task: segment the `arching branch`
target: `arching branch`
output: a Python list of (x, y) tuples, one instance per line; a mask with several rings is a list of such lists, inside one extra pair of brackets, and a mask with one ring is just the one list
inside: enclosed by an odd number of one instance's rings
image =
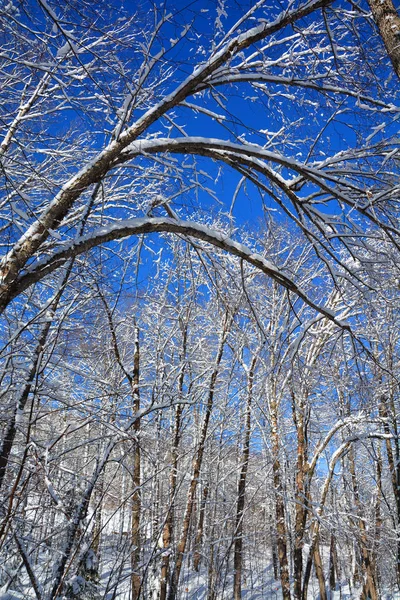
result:
[(59, 250), (50, 257), (37, 262), (23, 275), (17, 280), (11, 296), (7, 298), (7, 302), (61, 266), (69, 259), (85, 252), (101, 244), (134, 235), (165, 232), (174, 233), (199, 239), (242, 259), (273, 279), (289, 291), (294, 293), (312, 308), (336, 324), (340, 328), (350, 330), (350, 326), (336, 318), (331, 310), (317, 303), (302, 290), (294, 281), (271, 262), (242, 244), (230, 238), (224, 233), (197, 223), (189, 222), (167, 218), (148, 218), (146, 219), (132, 219), (123, 221), (108, 227), (101, 228), (87, 236), (80, 237), (74, 242)]

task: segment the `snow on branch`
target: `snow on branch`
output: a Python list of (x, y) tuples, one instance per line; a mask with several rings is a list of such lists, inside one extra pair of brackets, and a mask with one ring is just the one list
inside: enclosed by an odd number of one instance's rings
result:
[(307, 304), (341, 328), (350, 331), (350, 326), (336, 318), (334, 312), (324, 306), (317, 303), (310, 297), (286, 274), (271, 262), (242, 244), (230, 238), (224, 233), (210, 228), (202, 224), (166, 218), (139, 218), (125, 220), (109, 226), (100, 228), (91, 234), (77, 239), (72, 243), (54, 253), (51, 257), (34, 263), (18, 281), (17, 294), (21, 292), (59, 267), (67, 260), (103, 243), (134, 235), (165, 232), (179, 234), (192, 237), (206, 242), (248, 262), (273, 279), (289, 291), (293, 292)]

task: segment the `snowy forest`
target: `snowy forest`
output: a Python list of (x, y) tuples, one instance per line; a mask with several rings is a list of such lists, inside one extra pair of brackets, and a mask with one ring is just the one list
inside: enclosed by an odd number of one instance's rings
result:
[(0, 600), (387, 600), (400, 598), (400, 149), (400, 7), (385, 0), (0, 0)]

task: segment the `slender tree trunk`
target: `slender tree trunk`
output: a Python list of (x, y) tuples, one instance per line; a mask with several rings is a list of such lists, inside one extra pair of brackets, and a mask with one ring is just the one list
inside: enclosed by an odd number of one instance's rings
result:
[[(160, 600), (166, 600), (169, 576), (172, 539), (174, 524), (174, 513), (175, 497), (177, 489), (177, 483), (179, 448), (181, 436), (181, 425), (183, 405), (179, 403), (175, 409), (175, 415), (174, 434), (172, 450), (172, 465), (170, 475), (170, 488), (168, 514), (163, 528), (162, 541), (164, 552), (162, 559), (160, 586)], [(185, 374), (185, 360), (187, 348), (187, 342), (188, 324), (186, 323), (183, 330), (182, 351), (182, 364), (178, 380), (178, 399), (183, 400), (183, 389)]]
[(94, 492), (94, 505), (95, 507), (94, 524), (92, 535), (92, 540), (91, 547), (93, 551), (98, 559), (98, 564), (100, 561), (100, 547), (101, 543), (102, 523), (102, 507), (103, 503), (104, 481), (104, 471), (100, 476), (98, 481), (98, 485)]
[(241, 600), (242, 595), (241, 588), (242, 579), (243, 524), (245, 498), (246, 482), (249, 461), (250, 445), (251, 423), (251, 414), (253, 387), (254, 371), (257, 357), (253, 357), (251, 365), (247, 376), (248, 382), (248, 388), (245, 418), (245, 434), (241, 460), (241, 466), (238, 485), (237, 505), (235, 527), (234, 560), (234, 580), (233, 584), (234, 600)]
[(351, 441), (346, 441), (339, 447), (333, 455), (329, 465), (329, 469), (322, 490), (319, 501), (318, 507), (316, 510), (316, 517), (311, 524), (310, 533), (310, 545), (304, 574), (302, 594), (302, 600), (307, 600), (308, 589), (312, 568), (313, 561), (315, 557), (315, 551), (319, 536), (321, 518), (324, 512), (325, 505), (336, 464), (349, 449), (351, 445)]
[[(396, 414), (393, 398), (391, 400), (391, 411), (390, 420), (392, 424), (395, 436), (393, 443), (389, 437), (385, 440), (386, 446), (386, 451), (391, 478), (392, 488), (395, 501), (396, 511), (397, 539), (397, 584), (400, 589), (400, 451), (397, 427)], [(379, 408), (379, 413), (383, 421), (383, 426), (385, 434), (390, 435), (389, 414), (386, 397), (382, 396)], [(393, 450), (392, 442), (394, 446)]]
[(272, 526), (271, 529), (271, 537), (272, 555), (272, 559), (274, 578), (277, 581), (279, 577), (279, 565), (277, 549), (276, 536), (275, 531), (272, 531)]
[[(161, 449), (161, 411), (159, 411), (156, 416), (156, 441), (157, 439), (156, 448), (156, 462), (154, 470), (153, 483), (155, 499), (152, 508), (152, 537), (153, 543), (157, 545), (159, 543), (160, 533), (160, 517), (161, 495), (161, 483), (160, 478), (158, 475), (158, 469), (160, 464), (162, 464)], [(155, 391), (153, 386), (152, 398), (152, 402), (155, 403)]]
[[(132, 600), (139, 600), (141, 584), (141, 576), (139, 572), (139, 568), (141, 552), (140, 527), (141, 511), (141, 494), (140, 490), (141, 478), (141, 456), (139, 436), (141, 424), (141, 420), (137, 419), (134, 424), (134, 430), (136, 438), (134, 454), (133, 475), (132, 517), (131, 528), (131, 541), (132, 545), (131, 562), (132, 575), (131, 578), (131, 596)], [(139, 387), (140, 365), (139, 330), (135, 324), (134, 366), (133, 364), (132, 384), (133, 410), (136, 414), (140, 409), (140, 398)]]
[(294, 565), (294, 596), (297, 600), (301, 600), (302, 596), (303, 555), (304, 535), (307, 513), (307, 493), (306, 488), (307, 466), (307, 451), (304, 409), (305, 411), (305, 402), (302, 402), (297, 412), (295, 403), (293, 398), (293, 408), (297, 433), (297, 454), (296, 477), (295, 504), (295, 533), (293, 559)]
[(205, 514), (206, 510), (206, 506), (209, 490), (208, 485), (204, 486), (200, 509), (199, 519), (195, 543), (195, 549), (193, 561), (193, 569), (198, 573), (202, 554), (201, 551), (204, 529)]
[(172, 540), (172, 535), (174, 524), (174, 506), (177, 482), (178, 453), (181, 434), (181, 427), (182, 405), (178, 405), (175, 410), (174, 438), (172, 452), (172, 466), (170, 476), (170, 497), (168, 513), (163, 530), (162, 539), (164, 554), (162, 558), (160, 589), (160, 600), (166, 600), (169, 574), (170, 556)]
[[(297, 435), (297, 451), (295, 493), (295, 528), (293, 558), (294, 584), (294, 595), (297, 600), (301, 600), (303, 596), (302, 584), (303, 572), (303, 557), (304, 539), (310, 499), (310, 488), (313, 470), (308, 463), (308, 419), (307, 414), (309, 390), (308, 391), (309, 381), (313, 374), (313, 369), (325, 345), (328, 333), (319, 331), (319, 326), (315, 329), (318, 334), (307, 350), (306, 368), (303, 373), (304, 381), (299, 391), (295, 393), (296, 386), (292, 382), (292, 412)], [(336, 302), (335, 294), (331, 299), (334, 306)], [(319, 552), (317, 544), (316, 551)]]
[(337, 551), (336, 548), (336, 540), (334, 534), (331, 534), (330, 545), (329, 568), (329, 583), (331, 594), (336, 588), (336, 575), (338, 571)]
[[(131, 600), (138, 600), (140, 595), (141, 587), (141, 576), (139, 569), (141, 554), (140, 524), (141, 518), (141, 459), (140, 440), (141, 420), (140, 417), (134, 420), (133, 425), (133, 430), (135, 438), (133, 458), (132, 493), (131, 520), (131, 543), (132, 547), (131, 554)], [(139, 328), (134, 321), (134, 344), (133, 367), (132, 374), (127, 370), (125, 366), (121, 355), (112, 313), (105, 297), (97, 284), (98, 293), (105, 310), (109, 326), (113, 351), (117, 363), (130, 385), (132, 401), (132, 410), (134, 415), (140, 411), (140, 357)]]
[(365, 521), (363, 517), (363, 510), (359, 495), (358, 483), (357, 481), (355, 467), (354, 450), (351, 446), (349, 453), (349, 467), (353, 488), (354, 503), (359, 517), (358, 521), (360, 534), (360, 547), (362, 563), (363, 577), (364, 583), (361, 598), (362, 600), (378, 600), (378, 594), (376, 586), (376, 581), (371, 554), (368, 548), (367, 531), (366, 533)]
[(395, 401), (395, 394), (392, 388), (389, 400), (390, 401), (391, 415), (391, 420), (394, 434), (393, 443), (395, 448), (396, 466), (394, 473), (396, 474), (392, 479), (394, 490), (394, 482), (396, 482), (396, 490), (395, 499), (397, 515), (397, 584), (400, 591), (400, 438), (397, 421), (398, 415), (398, 410), (396, 410)]
[[(119, 533), (120, 544), (123, 538), (122, 537), (126, 531), (125, 526), (126, 528), (126, 502), (124, 501), (122, 506)], [(121, 484), (121, 498), (125, 500), (126, 494), (127, 477), (125, 467), (122, 471)]]
[(209, 423), (212, 411), (216, 383), (222, 358), (228, 332), (234, 316), (231, 317), (226, 319), (221, 336), (213, 371), (211, 375), (206, 410), (201, 429), (199, 443), (196, 455), (193, 462), (192, 478), (189, 487), (183, 525), (180, 539), (177, 546), (177, 551), (175, 565), (171, 577), (171, 582), (168, 596), (168, 600), (174, 600), (176, 599), (180, 575), (188, 539), (189, 527), (195, 500), (196, 491), (200, 474), (207, 436)]
[(280, 575), (283, 600), (290, 600), (291, 596), (290, 590), (289, 569), (287, 547), (287, 537), (285, 517), (285, 512), (281, 468), (279, 457), (280, 443), (278, 427), (278, 408), (275, 396), (270, 403), (271, 434), (272, 438), (273, 466), (273, 472), (275, 495), (276, 528), (277, 534), (277, 546), (280, 569)]
[(318, 538), (315, 545), (314, 556), (314, 566), (316, 575), (318, 580), (320, 596), (320, 600), (327, 600), (327, 596), (325, 583), (325, 579), (323, 569), (323, 565), (320, 551), (319, 538)]
[(378, 592), (380, 588), (380, 573), (378, 559), (378, 551), (381, 534), (382, 522), (381, 506), (382, 500), (382, 460), (380, 442), (378, 442), (377, 458), (376, 465), (376, 479), (377, 483), (376, 490), (377, 488), (375, 506), (375, 535), (372, 553), (374, 570)]
[[(208, 576), (207, 595), (207, 600), (215, 600), (215, 578), (214, 555), (214, 544), (211, 544), (210, 554), (209, 559)], [(212, 535), (211, 539), (213, 540), (214, 536)]]

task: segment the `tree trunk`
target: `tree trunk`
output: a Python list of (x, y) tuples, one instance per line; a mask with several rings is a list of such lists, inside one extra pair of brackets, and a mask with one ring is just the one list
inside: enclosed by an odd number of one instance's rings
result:
[(177, 483), (178, 451), (181, 433), (181, 425), (182, 405), (178, 405), (175, 410), (174, 438), (172, 452), (172, 466), (170, 476), (170, 498), (168, 512), (162, 534), (162, 541), (164, 553), (162, 560), (160, 587), (160, 600), (166, 600), (168, 583), (170, 558), (172, 535), (174, 524), (174, 506)]
[(94, 519), (94, 525), (92, 535), (92, 539), (91, 548), (95, 554), (98, 560), (98, 566), (100, 561), (100, 547), (101, 543), (102, 523), (102, 512), (104, 485), (104, 471), (99, 478), (98, 485), (94, 492), (94, 508), (95, 512)]
[(338, 570), (337, 557), (336, 543), (335, 536), (331, 533), (330, 545), (329, 568), (329, 583), (331, 594), (336, 588), (336, 575)]
[(289, 569), (287, 547), (287, 536), (285, 518), (285, 508), (283, 496), (283, 489), (281, 471), (281, 467), (279, 459), (279, 454), (280, 444), (278, 428), (278, 409), (275, 397), (270, 403), (271, 432), (272, 438), (273, 466), (273, 472), (275, 495), (276, 526), (277, 536), (277, 545), (280, 568), (280, 575), (283, 600), (290, 600), (291, 596), (290, 590)]
[(327, 596), (323, 568), (322, 560), (320, 551), (319, 538), (315, 544), (314, 559), (314, 566), (316, 575), (318, 580), (320, 596), (320, 600), (327, 600)]
[(195, 549), (193, 563), (193, 567), (196, 572), (198, 572), (201, 559), (201, 549), (203, 537), (204, 529), (205, 512), (207, 499), (209, 490), (208, 484), (203, 488), (203, 494), (200, 509), (199, 519), (195, 543)]
[(393, 0), (368, 0), (369, 5), (374, 19), (379, 31), (394, 69), (399, 79), (400, 79), (400, 17), (392, 1)]
[(277, 549), (276, 538), (275, 532), (272, 532), (272, 527), (271, 530), (271, 536), (272, 554), (273, 572), (275, 581), (277, 581), (279, 577), (279, 565)]
[[(397, 583), (400, 589), (400, 453), (395, 409), (392, 397), (392, 407), (390, 418), (393, 428), (395, 436), (393, 443), (394, 445), (394, 451), (392, 445), (392, 440), (388, 437), (385, 442), (386, 444), (386, 451), (391, 478), (392, 487), (396, 508), (396, 520), (398, 541), (397, 542)], [(382, 418), (384, 431), (388, 436), (391, 434), (389, 422), (389, 414), (386, 397), (382, 396), (379, 407), (379, 413)]]
[(245, 434), (241, 460), (241, 468), (239, 477), (235, 529), (234, 558), (234, 580), (233, 584), (234, 600), (241, 600), (242, 595), (241, 590), (242, 570), (243, 530), (243, 523), (245, 496), (246, 482), (249, 460), (251, 425), (251, 412), (254, 372), (257, 357), (253, 357), (251, 365), (248, 374), (248, 388), (245, 419)]
[(349, 453), (349, 467), (353, 488), (354, 503), (359, 517), (358, 521), (360, 533), (360, 546), (362, 566), (364, 583), (361, 598), (367, 600), (378, 600), (378, 594), (376, 586), (376, 581), (371, 554), (368, 548), (368, 543), (365, 523), (362, 506), (359, 496), (359, 492), (355, 469), (354, 449), (351, 446)]
[[(178, 404), (175, 409), (175, 413), (174, 436), (172, 450), (172, 465), (170, 475), (170, 486), (168, 514), (163, 528), (162, 541), (164, 552), (162, 559), (160, 586), (160, 600), (166, 600), (169, 575), (172, 539), (174, 524), (174, 512), (175, 496), (177, 489), (177, 478), (178, 468), (179, 448), (181, 436), (181, 423), (183, 404)], [(185, 374), (185, 360), (187, 348), (187, 343), (188, 323), (186, 322), (182, 333), (183, 337), (182, 342), (182, 364), (178, 380), (178, 399), (183, 400), (183, 389)]]
[[(141, 549), (140, 530), (141, 504), (141, 494), (140, 490), (141, 478), (141, 460), (140, 443), (138, 438), (140, 430), (141, 422), (140, 418), (134, 422), (134, 430), (136, 438), (134, 454), (133, 475), (132, 517), (131, 532), (132, 553), (131, 554), (131, 568), (132, 572), (131, 579), (131, 596), (132, 600), (139, 600), (141, 585), (141, 577), (138, 571), (140, 562)], [(135, 336), (134, 359), (132, 382), (133, 412), (137, 413), (140, 409), (139, 378), (140, 370), (139, 329), (135, 325)]]
[[(214, 585), (215, 581), (214, 554), (214, 544), (211, 544), (208, 572), (207, 595), (207, 600), (215, 600), (215, 592)], [(213, 538), (215, 536), (212, 536), (212, 540)]]
[(302, 401), (297, 414), (295, 402), (293, 398), (293, 408), (297, 433), (297, 454), (296, 477), (295, 502), (295, 533), (293, 559), (294, 567), (294, 596), (297, 600), (301, 600), (302, 596), (303, 554), (304, 535), (307, 513), (307, 492), (306, 488), (307, 466), (307, 450), (304, 412), (306, 403)]
[(171, 582), (168, 596), (168, 600), (175, 600), (177, 593), (181, 570), (188, 538), (190, 522), (194, 506), (197, 487), (201, 469), (210, 418), (212, 412), (215, 388), (228, 331), (233, 320), (233, 314), (229, 319), (227, 316), (222, 332), (213, 371), (211, 375), (207, 403), (203, 423), (201, 429), (199, 443), (196, 455), (193, 461), (193, 468), (191, 481), (189, 487), (183, 525), (180, 539), (177, 546), (177, 552), (175, 564), (171, 577)]
[(382, 523), (381, 505), (382, 501), (382, 460), (380, 442), (378, 443), (376, 466), (376, 478), (377, 484), (376, 489), (375, 514), (375, 533), (372, 554), (377, 589), (380, 590), (380, 581), (381, 583), (378, 559), (378, 552), (381, 535)]

